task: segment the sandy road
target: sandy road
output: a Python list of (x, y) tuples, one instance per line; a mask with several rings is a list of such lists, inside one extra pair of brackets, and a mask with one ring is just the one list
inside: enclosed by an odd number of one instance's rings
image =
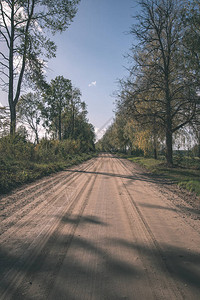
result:
[[(79, 300), (158, 299), (200, 299), (200, 223), (199, 218), (185, 215), (180, 206), (170, 199), (168, 191), (160, 189), (158, 184), (130, 162), (107, 155), (103, 155), (71, 169), (43, 179), (0, 199), (1, 224), (0, 237), (1, 244), (0, 255), (0, 299), (68, 299)], [(193, 210), (193, 216), (198, 214)], [(170, 195), (174, 199), (176, 195)]]

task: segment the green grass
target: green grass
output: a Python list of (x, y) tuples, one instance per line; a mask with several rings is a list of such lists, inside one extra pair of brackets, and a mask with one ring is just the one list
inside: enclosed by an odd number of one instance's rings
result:
[(5, 160), (1, 159), (0, 162), (0, 194), (3, 194), (9, 192), (13, 189), (23, 184), (27, 183), (32, 182), (38, 179), (56, 172), (63, 170), (68, 167), (78, 164), (95, 156), (95, 153), (89, 154), (84, 153), (77, 155), (72, 155), (67, 159), (52, 163), (36, 163), (28, 161)]
[(184, 188), (192, 192), (194, 192), (198, 195), (200, 195), (200, 185), (199, 181), (191, 180), (192, 181), (187, 181), (183, 182), (185, 181), (179, 183), (179, 186)]
[[(198, 158), (193, 158), (185, 157), (181, 159), (181, 161), (175, 158), (174, 160), (175, 162), (175, 166), (172, 168), (167, 167), (163, 159), (160, 159), (156, 160), (152, 158), (136, 157), (126, 156), (126, 158), (144, 167), (151, 172), (155, 174), (160, 175), (171, 180), (178, 185), (190, 191), (196, 193), (199, 197), (200, 195), (200, 159)], [(177, 165), (176, 163), (177, 161), (178, 163)]]
[(151, 171), (155, 171), (157, 167), (161, 165), (164, 162), (161, 160), (156, 160), (152, 158), (136, 157), (128, 157), (128, 159), (139, 164), (139, 165), (143, 166), (149, 170)]

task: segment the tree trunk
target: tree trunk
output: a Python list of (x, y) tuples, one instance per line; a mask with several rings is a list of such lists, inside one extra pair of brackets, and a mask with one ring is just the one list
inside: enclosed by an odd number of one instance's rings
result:
[(169, 95), (169, 91), (168, 82), (167, 80), (166, 97), (166, 157), (167, 165), (170, 167), (172, 167), (173, 163), (173, 158), (172, 141), (172, 126), (171, 109), (171, 103)]
[(16, 131), (16, 109), (14, 104), (13, 103), (11, 107), (10, 105), (10, 133), (13, 137), (15, 135)]
[(167, 164), (170, 168), (173, 164), (173, 157), (172, 142), (172, 134), (171, 129), (170, 131), (167, 127), (166, 134), (166, 156)]
[(31, 20), (33, 15), (35, 4), (35, 0), (33, 0), (32, 3), (25, 30), (24, 51), (22, 58), (22, 66), (19, 75), (18, 81), (16, 85), (17, 86), (16, 91), (15, 98), (14, 95), (14, 62), (13, 64), (14, 58), (14, 50), (15, 52), (14, 42), (16, 38), (15, 35), (15, 5), (16, 5), (15, 1), (11, 1), (11, 6), (10, 31), (10, 35), (9, 56), (9, 86), (8, 99), (10, 110), (10, 120), (11, 118), (10, 127), (10, 135), (14, 135), (16, 131), (16, 106), (18, 102), (20, 95), (21, 87), (25, 69), (26, 61), (26, 56), (28, 49), (28, 35), (30, 23)]
[(75, 118), (74, 107), (72, 107), (72, 130), (71, 134), (72, 138), (76, 138), (74, 136), (75, 122)]
[(35, 132), (36, 139), (36, 143), (39, 144), (39, 137), (37, 129)]
[(153, 136), (153, 140), (154, 154), (154, 159), (157, 159), (157, 136), (155, 127), (156, 123), (155, 118), (154, 119), (154, 123)]
[(169, 70), (167, 66), (165, 75), (166, 81), (166, 88), (165, 92), (166, 100), (166, 157), (167, 165), (170, 167), (172, 167), (173, 163), (173, 159), (172, 140), (172, 125), (171, 106), (171, 101), (169, 85)]
[(58, 123), (59, 121), (58, 128), (59, 141), (61, 141), (62, 138), (61, 133), (62, 130), (61, 125), (61, 112), (59, 112), (59, 118)]
[(154, 147), (154, 159), (158, 160), (157, 159), (157, 149), (155, 145)]
[(11, 11), (11, 15), (10, 26), (11, 30), (10, 37), (9, 56), (9, 84), (8, 99), (10, 111), (10, 133), (11, 135), (15, 135), (16, 129), (16, 107), (14, 101), (14, 77), (13, 66), (13, 62), (14, 54), (13, 56), (14, 50), (14, 4), (12, 1)]

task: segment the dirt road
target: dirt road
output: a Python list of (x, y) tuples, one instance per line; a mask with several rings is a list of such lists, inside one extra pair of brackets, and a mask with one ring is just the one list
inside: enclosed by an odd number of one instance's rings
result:
[(200, 222), (198, 212), (187, 204), (187, 210), (190, 214), (185, 213), (183, 201), (180, 197), (170, 192), (168, 188), (162, 186), (160, 181), (149, 176), (130, 162), (107, 155), (100, 156), (73, 168), (45, 178), (0, 199), (1, 225), (0, 274), (0, 299), (42, 299), (105, 300), (134, 299), (138, 300), (165, 299), (186, 299), (191, 300), (200, 299)]

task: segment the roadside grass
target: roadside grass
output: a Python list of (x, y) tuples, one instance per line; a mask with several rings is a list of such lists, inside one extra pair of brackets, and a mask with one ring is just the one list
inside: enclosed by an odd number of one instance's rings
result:
[(95, 153), (86, 154), (85, 152), (81, 154), (71, 155), (67, 159), (49, 163), (39, 163), (28, 161), (28, 160), (0, 159), (0, 194), (8, 193), (15, 188), (23, 184), (32, 182), (38, 179), (51, 174), (65, 169), (73, 165), (75, 165), (87, 160), (95, 156)]
[(140, 165), (144, 167), (148, 170), (154, 174), (159, 175), (170, 180), (175, 183), (179, 186), (186, 189), (191, 192), (193, 192), (200, 196), (200, 158), (180, 157), (175, 157), (174, 160), (175, 163), (173, 168), (167, 167), (163, 158), (156, 160), (152, 158), (136, 157), (125, 155), (127, 156), (123, 156), (123, 157)]

